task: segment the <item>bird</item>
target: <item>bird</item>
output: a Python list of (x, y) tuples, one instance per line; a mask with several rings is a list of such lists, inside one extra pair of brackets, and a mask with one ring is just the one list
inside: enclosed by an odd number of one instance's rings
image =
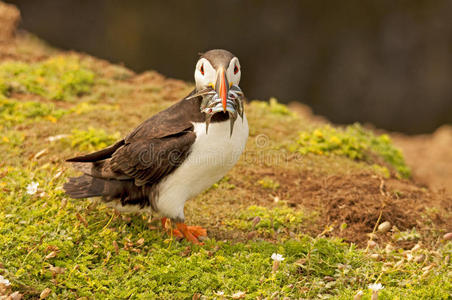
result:
[[(147, 119), (122, 139), (110, 146), (97, 152), (71, 158), (65, 161), (72, 163), (73, 168), (84, 173), (80, 176), (71, 178), (63, 185), (67, 195), (75, 199), (100, 197), (107, 206), (116, 208), (119, 212), (159, 213), (164, 229), (184, 238), (194, 244), (202, 244), (199, 238), (207, 235), (207, 230), (199, 226), (186, 226), (185, 221), (184, 208), (186, 201), (196, 196), (221, 179), (237, 162), (244, 151), (249, 133), (249, 128), (244, 108), (244, 95), (239, 86), (241, 75), (241, 66), (238, 58), (229, 51), (221, 49), (214, 49), (200, 54), (194, 71), (195, 89), (181, 100)], [(173, 231), (172, 224), (176, 227)]]

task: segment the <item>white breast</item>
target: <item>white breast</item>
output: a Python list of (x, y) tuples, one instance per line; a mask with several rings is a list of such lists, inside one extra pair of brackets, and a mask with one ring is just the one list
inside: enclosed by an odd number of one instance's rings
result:
[(235, 122), (232, 136), (230, 136), (230, 121), (210, 123), (207, 135), (206, 133), (206, 123), (193, 123), (197, 138), (192, 146), (191, 153), (181, 165), (159, 185), (159, 197), (156, 202), (157, 208), (162, 215), (172, 218), (184, 220), (184, 207), (185, 201), (197, 195), (219, 180), (235, 165), (243, 151), (244, 151), (249, 132), (247, 119), (244, 113), (243, 120), (239, 117)]

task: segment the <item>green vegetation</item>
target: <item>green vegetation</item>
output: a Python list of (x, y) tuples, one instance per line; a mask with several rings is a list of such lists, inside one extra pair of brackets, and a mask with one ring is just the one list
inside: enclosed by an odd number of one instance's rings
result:
[(94, 104), (87, 102), (81, 102), (76, 105), (70, 109), (71, 112), (77, 115), (95, 111), (101, 111), (99, 110), (108, 111), (114, 111), (118, 110), (118, 106), (111, 105), (105, 104)]
[(63, 116), (67, 114), (73, 113), (77, 115), (99, 110), (114, 111), (118, 109), (116, 106), (101, 104), (91, 104), (87, 102), (81, 102), (69, 109), (56, 108), (53, 103), (45, 103), (37, 101), (20, 101), (13, 99), (4, 98), (0, 100), (0, 117), (1, 125), (11, 127), (20, 124), (26, 124), (38, 121), (49, 121), (55, 123)]
[(269, 112), (276, 115), (287, 116), (294, 116), (294, 113), (290, 111), (286, 105), (278, 103), (277, 99), (275, 98), (270, 98), (268, 102), (260, 101), (252, 101), (251, 104), (252, 105), (258, 108)]
[(223, 178), (216, 183), (212, 185), (211, 189), (217, 189), (219, 188), (228, 189), (230, 190), (235, 189), (236, 186), (233, 184), (229, 183), (231, 177), (225, 176)]
[(263, 207), (261, 206), (252, 205), (239, 213), (237, 218), (226, 222), (226, 223), (234, 229), (239, 229), (245, 231), (255, 231), (260, 235), (267, 236), (272, 236), (277, 232), (281, 232), (284, 230), (301, 233), (300, 229), (303, 223), (311, 220), (313, 216), (309, 216), (301, 210), (295, 210), (284, 205), (279, 206), (272, 208)]
[(39, 95), (47, 99), (60, 100), (70, 100), (79, 95), (90, 92), (91, 88), (94, 83), (94, 72), (87, 69), (82, 66), (79, 59), (75, 56), (57, 56), (41, 62), (30, 64), (22, 62), (10, 61), (0, 64), (0, 98), (8, 96), (11, 93), (26, 93)]
[(120, 137), (120, 133), (108, 134), (102, 129), (96, 129), (91, 127), (87, 130), (83, 130), (73, 129), (70, 136), (66, 139), (70, 141), (71, 147), (79, 149), (81, 151), (92, 151), (101, 149), (106, 147), (112, 144), (117, 141)]
[(42, 120), (47, 120), (53, 122), (55, 122), (65, 114), (68, 112), (63, 109), (57, 109), (52, 103), (48, 104), (39, 102), (31, 101), (19, 101), (12, 99), (5, 99), (0, 99), (0, 121), (3, 126), (14, 126), (14, 125), (27, 123), (31, 121)]
[(24, 134), (23, 133), (11, 130), (0, 128), (1, 139), (0, 140), (0, 145), (6, 145), (9, 151), (10, 150), (17, 149), (23, 142), (25, 138)]
[(268, 177), (264, 177), (258, 181), (258, 184), (264, 188), (265, 189), (273, 190), (273, 191), (277, 190), (280, 186), (280, 184), (276, 181)]
[(385, 134), (376, 136), (371, 132), (363, 128), (358, 124), (354, 124), (341, 129), (334, 128), (329, 125), (324, 126), (308, 132), (300, 132), (296, 145), (291, 145), (289, 150), (293, 151), (297, 151), (302, 154), (313, 153), (319, 155), (338, 155), (347, 157), (352, 159), (390, 167), (394, 169), (399, 176), (406, 177), (410, 177), (410, 170), (406, 165), (400, 150), (394, 147), (389, 136)]

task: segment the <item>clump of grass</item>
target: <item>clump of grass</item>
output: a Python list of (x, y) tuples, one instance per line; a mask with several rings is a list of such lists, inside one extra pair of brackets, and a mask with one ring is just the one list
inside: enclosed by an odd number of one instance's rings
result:
[(74, 129), (71, 131), (71, 135), (64, 139), (70, 142), (71, 147), (79, 149), (81, 151), (93, 151), (101, 149), (106, 147), (112, 144), (117, 141), (120, 137), (119, 131), (113, 134), (108, 134), (102, 129), (96, 129), (91, 127), (87, 130), (82, 130)]
[(277, 190), (280, 186), (279, 182), (276, 181), (269, 177), (265, 177), (261, 179), (256, 182), (262, 187), (265, 189), (273, 190), (273, 191)]
[(214, 184), (213, 184), (211, 188), (213, 189), (217, 189), (219, 188), (231, 190), (235, 189), (236, 187), (235, 185), (230, 183), (230, 179), (232, 179), (228, 176), (224, 176), (221, 180)]
[(4, 97), (8, 96), (11, 92), (36, 94), (48, 99), (59, 100), (70, 100), (74, 97), (82, 94), (89, 93), (94, 83), (94, 73), (82, 66), (79, 59), (74, 56), (56, 56), (42, 62), (34, 63), (28, 63), (13, 61), (5, 62), (0, 65), (0, 94)]
[(396, 230), (393, 235), (392, 238), (397, 241), (401, 241), (416, 240), (420, 239), (421, 237), (420, 233), (415, 229), (417, 228), (412, 228), (411, 230), (401, 231)]
[(8, 85), (2, 80), (0, 80), (0, 98), (2, 98), (7, 94), (8, 90)]
[(374, 164), (388, 166), (395, 170), (400, 177), (410, 177), (410, 171), (405, 162), (402, 153), (393, 145), (389, 136), (385, 134), (378, 136), (363, 128), (358, 124), (354, 124), (341, 129), (334, 128), (329, 125), (324, 126), (308, 132), (301, 132), (296, 144), (289, 147), (292, 152), (297, 151), (302, 154), (312, 153), (320, 155), (336, 155), (348, 157), (354, 160), (365, 161)]
[(15, 149), (20, 146), (23, 142), (25, 138), (25, 136), (20, 132), (12, 130), (5, 130), (0, 125), (0, 133), (1, 137), (0, 141), (0, 145), (7, 145), (9, 149), (7, 150), (11, 150)]
[(26, 123), (31, 121), (42, 120), (46, 120), (54, 122), (60, 118), (69, 111), (62, 109), (58, 109), (52, 104), (48, 104), (40, 102), (30, 101), (19, 101), (12, 99), (5, 99), (0, 99), (0, 122), (5, 126), (13, 126), (17, 124), (21, 124)]
[(252, 101), (251, 104), (253, 106), (259, 108), (276, 115), (287, 116), (292, 116), (295, 114), (294, 113), (290, 111), (286, 105), (282, 104), (280, 104), (276, 98), (270, 98), (268, 102), (262, 101)]
[(94, 111), (101, 111), (99, 110), (106, 111), (115, 111), (119, 109), (119, 107), (115, 105), (101, 104), (94, 104), (87, 102), (81, 102), (76, 105), (70, 109), (70, 111), (78, 115), (91, 112)]
[(273, 208), (269, 208), (260, 206), (252, 205), (245, 210), (240, 212), (237, 218), (230, 221), (228, 221), (228, 225), (236, 229), (247, 231), (255, 231), (265, 236), (273, 234), (282, 230), (298, 231), (303, 223), (311, 217), (300, 210), (295, 210), (284, 205), (278, 206)]

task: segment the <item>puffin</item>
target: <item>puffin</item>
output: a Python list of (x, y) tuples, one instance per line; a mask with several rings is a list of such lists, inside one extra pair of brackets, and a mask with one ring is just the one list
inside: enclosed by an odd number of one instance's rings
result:
[(159, 213), (164, 230), (196, 244), (202, 244), (198, 238), (208, 235), (206, 229), (199, 226), (189, 226), (185, 224), (184, 208), (186, 201), (196, 196), (221, 179), (237, 162), (245, 148), (249, 133), (249, 129), (243, 103), (245, 99), (239, 84), (241, 77), (241, 66), (238, 58), (229, 51), (221, 49), (214, 49), (201, 54), (196, 64), (194, 75), (195, 87), (191, 93), (171, 106), (147, 119), (121, 140), (102, 150), (92, 153), (67, 159), (75, 169), (82, 172), (82, 176), (70, 178), (63, 186), (67, 195), (74, 199), (100, 197), (107, 206), (113, 207), (120, 212)]

